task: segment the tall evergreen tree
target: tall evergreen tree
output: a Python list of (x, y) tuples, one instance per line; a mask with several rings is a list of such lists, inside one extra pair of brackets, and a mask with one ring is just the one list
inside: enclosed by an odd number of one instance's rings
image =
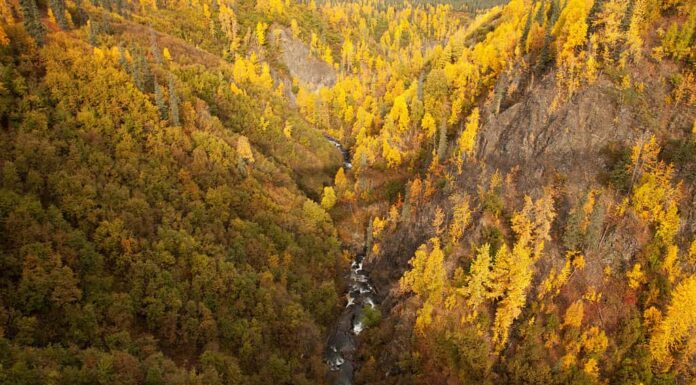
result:
[(131, 67), (131, 74), (137, 88), (144, 92), (148, 92), (152, 90), (151, 86), (153, 83), (153, 78), (149, 66), (149, 64), (141, 48), (137, 47), (135, 51), (135, 56), (133, 59)]
[(75, 27), (84, 25), (87, 21), (88, 20), (88, 16), (83, 6), (82, 5), (82, 1), (80, 0), (75, 0), (75, 3), (77, 11), (76, 15), (73, 21), (74, 21)]
[(160, 50), (158, 46), (157, 39), (154, 30), (150, 29), (150, 42), (151, 44), (150, 49), (153, 56), (154, 57), (157, 64), (162, 64), (162, 56)]
[(65, 7), (64, 0), (49, 0), (49, 5), (53, 13), (57, 23), (59, 27), (63, 30), (67, 30), (69, 26), (67, 20), (65, 16)]
[(118, 46), (119, 56), (119, 64), (123, 70), (128, 71), (128, 61), (126, 57), (122, 42), (119, 42)]
[(439, 140), (437, 152), (437, 155), (439, 162), (443, 162), (446, 158), (447, 148), (447, 127), (444, 121), (440, 123), (439, 136)]
[(45, 26), (41, 23), (39, 11), (37, 6), (35, 0), (18, 0), (24, 17), (24, 25), (27, 31), (34, 39), (38, 45), (43, 45), (46, 32)]
[(99, 33), (99, 25), (94, 19), (90, 18), (88, 21), (88, 39), (89, 43), (93, 46), (97, 46), (97, 37)]
[(131, 62), (130, 71), (134, 82), (137, 88), (144, 92), (145, 86), (144, 76), (142, 70), (142, 62), (144, 59), (139, 49), (135, 51), (135, 56)]
[(179, 103), (178, 95), (177, 97), (175, 86), (174, 79), (173, 75), (170, 75), (169, 80), (169, 102), (170, 106), (169, 107), (170, 123), (175, 126), (180, 126), (178, 103)]
[(536, 4), (536, 1), (532, 1), (532, 6), (529, 7), (529, 11), (526, 20), (525, 26), (522, 32), (522, 35), (519, 41), (520, 54), (523, 55), (525, 54), (527, 41), (529, 33), (531, 29), (532, 23), (534, 17), (533, 12), (534, 8), (534, 4)]
[(167, 109), (161, 87), (158, 83), (156, 76), (154, 80), (155, 101), (161, 118), (166, 120), (167, 114)]

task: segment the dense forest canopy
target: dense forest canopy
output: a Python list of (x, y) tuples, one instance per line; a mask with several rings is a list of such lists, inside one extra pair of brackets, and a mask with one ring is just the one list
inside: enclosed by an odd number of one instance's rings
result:
[[(350, 366), (350, 384), (692, 384), (696, 379), (696, 3), (692, 0), (352, 0), (0, 0), (0, 384), (322, 384), (336, 381), (335, 368)], [(346, 310), (356, 308), (351, 348), (334, 367), (325, 364), (327, 343)], [(378, 300), (356, 305), (346, 287), (357, 272), (369, 271)]]

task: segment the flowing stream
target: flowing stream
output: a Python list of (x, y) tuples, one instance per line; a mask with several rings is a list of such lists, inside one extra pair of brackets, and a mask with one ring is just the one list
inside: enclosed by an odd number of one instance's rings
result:
[(352, 170), (352, 165), (349, 151), (343, 147), (343, 145), (335, 138), (327, 134), (324, 134), (325, 138), (332, 144), (339, 149), (343, 157), (343, 166), (346, 171)]
[[(364, 330), (364, 309), (368, 307), (372, 308), (376, 307), (376, 292), (372, 285), (367, 271), (363, 269), (363, 255), (359, 255), (352, 261), (348, 279), (348, 287), (346, 295), (347, 304), (334, 326), (330, 329), (324, 358), (331, 371), (331, 379), (335, 385), (353, 385), (354, 355), (357, 345), (357, 336)], [(349, 152), (335, 139), (327, 135), (326, 138), (340, 150), (344, 158), (344, 169), (348, 170), (352, 167)]]
[(357, 346), (357, 337), (364, 329), (363, 313), (366, 307), (374, 308), (376, 306), (375, 291), (370, 282), (368, 274), (363, 268), (363, 256), (361, 255), (355, 258), (351, 265), (347, 298), (347, 304), (337, 322), (330, 331), (325, 354), (325, 360), (332, 372), (332, 376), (335, 385), (353, 385), (354, 353)]

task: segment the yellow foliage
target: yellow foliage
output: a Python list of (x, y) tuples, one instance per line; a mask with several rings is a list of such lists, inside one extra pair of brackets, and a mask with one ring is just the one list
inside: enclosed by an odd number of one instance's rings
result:
[(236, 151), (241, 158), (245, 160), (248, 164), (254, 163), (254, 158), (248, 138), (240, 135), (237, 141)]
[(337, 200), (334, 189), (330, 186), (326, 186), (325, 188), (324, 186), (321, 202), (321, 206), (326, 210), (332, 209)]
[(645, 310), (643, 314), (643, 318), (644, 320), (643, 324), (651, 333), (655, 331), (657, 326), (662, 322), (662, 312), (654, 306), (652, 306)]
[(631, 270), (626, 273), (626, 275), (629, 281), (629, 287), (635, 289), (639, 287), (645, 280), (645, 275), (641, 268), (641, 263), (636, 263)]
[(292, 138), (293, 128), (292, 124), (288, 121), (287, 120), (283, 129), (284, 136), (289, 139), (291, 139)]
[(400, 287), (404, 290), (410, 290), (421, 297), (434, 303), (439, 303), (441, 299), (446, 280), (446, 273), (444, 267), (444, 254), (440, 247), (440, 242), (438, 238), (431, 238), (428, 244), (421, 245), (417, 250), (414, 257), (410, 260), (411, 270), (407, 271), (400, 280)]
[(592, 377), (597, 378), (599, 374), (598, 366), (597, 364), (597, 360), (594, 358), (589, 358), (586, 362), (583, 368), (583, 371)]
[(579, 328), (582, 323), (584, 315), (584, 305), (582, 300), (577, 300), (569, 306), (565, 313), (564, 320), (564, 326), (572, 328)]
[(259, 46), (261, 46), (265, 45), (266, 41), (266, 33), (268, 28), (268, 24), (264, 22), (258, 22), (255, 29), (255, 35)]
[(426, 138), (430, 139), (431, 138), (435, 135), (436, 131), (436, 124), (435, 120), (432, 115), (428, 112), (426, 112), (422, 119), (421, 123), (421, 127), (424, 129)]
[(348, 185), (348, 181), (345, 175), (344, 167), (340, 167), (337, 172), (334, 179), (334, 184), (339, 192), (344, 192)]
[(572, 263), (573, 267), (578, 270), (582, 270), (585, 266), (585, 260), (584, 256), (580, 255), (575, 255), (572, 261)]
[(597, 292), (596, 288), (594, 286), (590, 286), (592, 287), (589, 287), (587, 292), (583, 295), (583, 299), (589, 302), (594, 302), (596, 303), (600, 301), (602, 297), (602, 293), (601, 292)]
[(657, 159), (660, 149), (655, 137), (651, 136), (646, 144), (633, 146), (631, 171), (639, 173), (640, 177), (638, 184), (633, 190), (632, 199), (632, 206), (640, 218), (644, 220), (654, 222), (657, 226), (656, 236), (667, 243), (671, 243), (679, 227), (679, 220), (677, 204), (679, 197), (679, 187), (674, 187), (671, 183), (674, 168)]
[(171, 61), (172, 59), (172, 57), (167, 47), (163, 48), (163, 56), (167, 61)]
[(679, 264), (678, 256), (679, 248), (675, 245), (669, 245), (662, 263), (662, 267), (665, 272), (670, 283), (674, 283), (679, 276), (681, 272)]
[(448, 230), (451, 243), (456, 243), (463, 236), (463, 231), (469, 224), (471, 220), (471, 212), (468, 194), (463, 196), (458, 195), (450, 197), (454, 204), (452, 211), (452, 219)]
[(415, 326), (415, 330), (420, 334), (424, 334), (426, 329), (433, 321), (432, 315), (433, 311), (433, 307), (430, 302), (426, 302), (421, 309), (418, 310), (417, 315)]
[(592, 326), (590, 329), (583, 333), (580, 343), (587, 354), (600, 354), (604, 352), (607, 348), (608, 344), (608, 339), (604, 331), (600, 329), (596, 326)]
[(553, 32), (556, 37), (558, 71), (556, 80), (560, 90), (553, 102), (552, 107), (570, 97), (579, 89), (582, 79), (586, 76), (587, 56), (585, 49), (588, 28), (587, 17), (594, 2), (593, 0), (568, 0), (560, 15)]
[(650, 350), (653, 358), (662, 371), (668, 371), (674, 363), (673, 353), (679, 352), (682, 359), (689, 360), (696, 351), (696, 314), (696, 276), (692, 275), (680, 283), (674, 290), (665, 315), (650, 338)]
[(290, 24), (292, 34), (294, 38), (299, 38), (300, 36), (301, 31), (296, 19), (292, 19), (291, 22), (291, 26)]
[(436, 235), (440, 236), (443, 232), (444, 231), (443, 227), (444, 219), (444, 212), (441, 207), (437, 207), (435, 213), (434, 220), (433, 218), (432, 226), (436, 234)]
[(491, 268), (490, 245), (485, 244), (478, 248), (476, 257), (470, 267), (470, 271), (465, 290), (467, 297), (467, 304), (469, 308), (475, 311), (478, 306), (489, 296), (489, 289), (491, 286)]
[(479, 127), (479, 109), (475, 108), (467, 119), (467, 123), (458, 140), (458, 148), (456, 154), (457, 158), (456, 160), (459, 172), (461, 172), (463, 157), (470, 157), (473, 155), (476, 142), (476, 137)]
[(386, 219), (383, 219), (379, 217), (375, 217), (373, 221), (372, 228), (372, 235), (375, 239), (379, 238), (386, 225), (387, 221)]
[(561, 358), (561, 364), (564, 369), (568, 369), (575, 365), (576, 360), (576, 356), (571, 352), (570, 352), (566, 354)]

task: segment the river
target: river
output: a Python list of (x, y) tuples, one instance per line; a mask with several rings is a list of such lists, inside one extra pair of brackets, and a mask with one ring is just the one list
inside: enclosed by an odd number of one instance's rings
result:
[(325, 354), (325, 360), (332, 372), (333, 383), (337, 385), (353, 385), (354, 354), (357, 347), (358, 337), (365, 327), (364, 320), (364, 309), (368, 307), (372, 308), (376, 306), (375, 290), (371, 283), (367, 272), (363, 268), (363, 255), (358, 255), (352, 263), (350, 269), (348, 291), (346, 295), (347, 304), (337, 322), (330, 331)]
[[(368, 307), (373, 309), (376, 305), (376, 292), (370, 281), (368, 272), (363, 269), (363, 263), (364, 255), (359, 255), (352, 261), (349, 273), (347, 273), (348, 285), (346, 296), (346, 305), (334, 326), (330, 329), (325, 352), (325, 360), (330, 370), (330, 379), (334, 385), (352, 385), (353, 381), (355, 360), (354, 356), (357, 346), (359, 334), (365, 329), (364, 316), (364, 310)], [(344, 160), (344, 168), (347, 172), (352, 168), (349, 151), (344, 148), (338, 140), (325, 134), (327, 140), (337, 147), (342, 153)]]

